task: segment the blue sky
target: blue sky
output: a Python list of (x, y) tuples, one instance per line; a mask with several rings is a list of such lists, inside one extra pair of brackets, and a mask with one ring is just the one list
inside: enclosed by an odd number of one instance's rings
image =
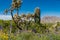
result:
[[(60, 17), (60, 0), (22, 0), (23, 2), (20, 9), (19, 10), (21, 10), (19, 12), (21, 14), (23, 13), (26, 14), (27, 13), (30, 12), (30, 13), (33, 13), (34, 12), (34, 10), (36, 7), (39, 7), (41, 11), (41, 17), (43, 17), (43, 16), (57, 16)], [(12, 1), (12, 0), (0, 0), (0, 15), (3, 15), (4, 11), (6, 8), (9, 8), (10, 5)], [(1, 17), (1, 16), (0, 16)], [(1, 19), (1, 18), (0, 19)]]
[[(21, 0), (23, 1), (20, 9), (20, 12), (24, 13), (29, 12), (34, 12), (34, 10), (36, 7), (40, 7), (40, 0)], [(12, 0), (1, 0), (0, 3), (0, 11), (2, 11), (7, 8), (9, 8), (10, 4), (11, 4)]]
[(60, 16), (60, 0), (40, 0), (40, 2), (41, 14), (43, 16), (47, 16), (45, 15), (50, 16)]

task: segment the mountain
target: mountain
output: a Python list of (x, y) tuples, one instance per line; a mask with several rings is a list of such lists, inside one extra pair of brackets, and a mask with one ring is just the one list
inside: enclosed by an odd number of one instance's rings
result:
[(44, 23), (53, 23), (60, 22), (60, 17), (52, 16), (43, 16), (45, 17), (41, 18), (41, 22)]

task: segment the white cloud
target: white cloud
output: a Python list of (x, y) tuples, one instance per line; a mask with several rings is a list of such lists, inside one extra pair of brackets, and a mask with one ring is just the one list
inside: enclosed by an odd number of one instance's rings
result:
[(12, 19), (11, 15), (0, 15), (0, 19), (3, 20), (11, 20)]

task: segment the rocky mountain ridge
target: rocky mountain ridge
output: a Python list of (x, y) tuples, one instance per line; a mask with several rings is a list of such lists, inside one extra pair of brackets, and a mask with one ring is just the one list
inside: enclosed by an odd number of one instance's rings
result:
[(60, 17), (52, 16), (43, 16), (45, 17), (41, 18), (41, 22), (44, 23), (53, 23), (60, 22)]

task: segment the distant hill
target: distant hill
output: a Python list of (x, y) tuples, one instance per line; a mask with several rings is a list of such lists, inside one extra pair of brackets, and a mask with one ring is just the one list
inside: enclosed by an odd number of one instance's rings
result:
[(53, 23), (60, 22), (60, 17), (52, 16), (44, 16), (41, 20), (42, 23)]

